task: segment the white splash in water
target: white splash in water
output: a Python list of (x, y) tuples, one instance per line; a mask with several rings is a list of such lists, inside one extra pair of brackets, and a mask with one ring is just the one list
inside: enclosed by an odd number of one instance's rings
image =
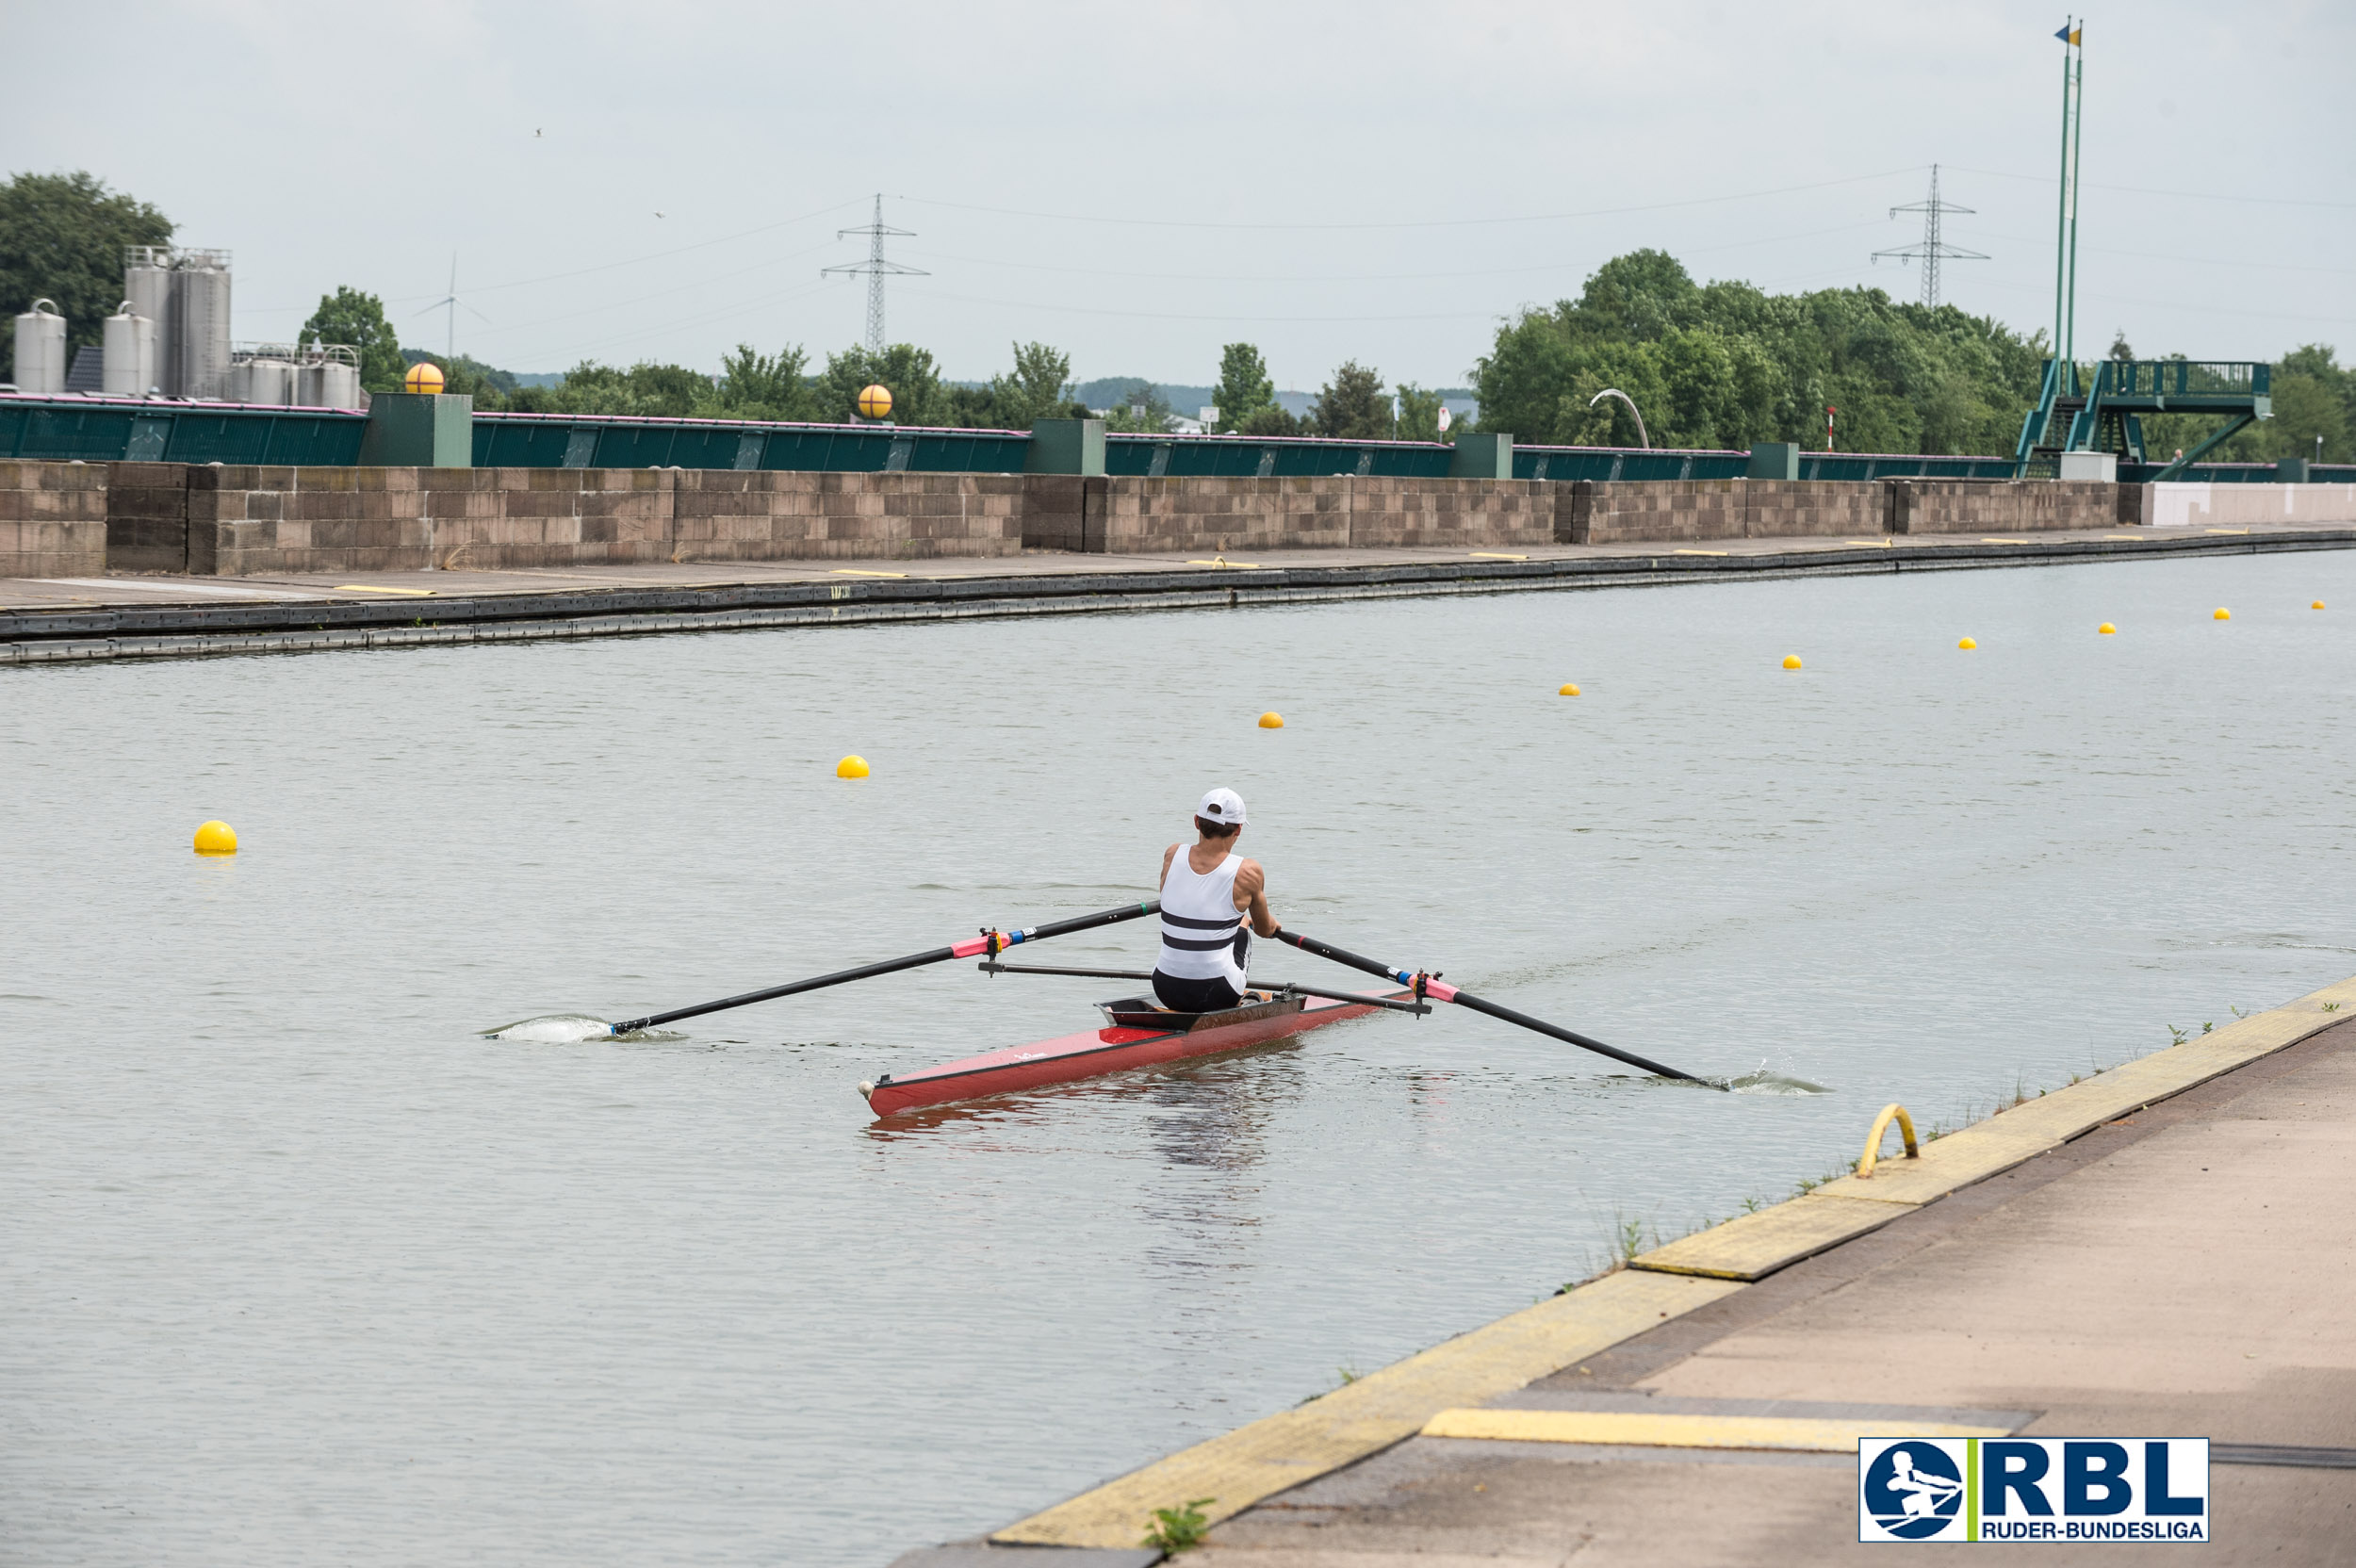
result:
[(607, 1021), (584, 1015), (554, 1014), (527, 1019), (508, 1025), (480, 1032), (487, 1038), (533, 1043), (578, 1043), (593, 1039), (613, 1037), (613, 1026)]
[(1833, 1093), (1828, 1087), (1793, 1076), (1773, 1072), (1763, 1061), (1759, 1068), (1750, 1072), (1723, 1081), (1723, 1086), (1730, 1092), (1759, 1095), (1798, 1097)]

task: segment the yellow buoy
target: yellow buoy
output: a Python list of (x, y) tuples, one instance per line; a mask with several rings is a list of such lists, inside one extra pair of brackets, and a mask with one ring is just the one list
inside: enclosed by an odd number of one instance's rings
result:
[(2325, 601), (2318, 599), (2312, 602), (2311, 609), (2320, 611), (2326, 608)]
[(1576, 696), (1581, 694), (1579, 687), (1575, 683), (1566, 683), (1559, 688), (1558, 695)]
[(2230, 610), (2220, 607), (2213, 612), (2213, 620), (2223, 621), (2232, 619)]
[(869, 776), (871, 771), (869, 763), (863, 757), (854, 754), (843, 757), (839, 762), (835, 771), (838, 777), (846, 778), (860, 778)]
[(1259, 717), (1258, 724), (1259, 727), (1271, 729), (1284, 727), (1284, 721), (1281, 715), (1273, 710), (1265, 712)]
[(2117, 629), (2115, 625), (2106, 621), (2099, 626), (2097, 633), (2105, 635), (2116, 634)]
[(892, 395), (888, 388), (878, 384), (866, 386), (858, 395), (856, 407), (861, 416), (873, 419), (882, 419), (891, 414), (893, 404)]
[(1961, 639), (1957, 645), (1960, 650), (1972, 650), (1976, 649), (1977, 645), (1975, 640), (1968, 636)]
[(404, 385), (407, 391), (417, 394), (440, 394), (444, 389), (446, 382), (442, 369), (431, 362), (421, 361), (410, 367), (404, 378)]
[(237, 852), (237, 839), (234, 830), (227, 823), (218, 820), (209, 820), (201, 825), (195, 832), (193, 845), (195, 853), (205, 856), (232, 856)]
[(1781, 666), (1786, 670), (1798, 670), (1803, 668), (1803, 662), (1799, 656), (1794, 654), (1785, 656)]

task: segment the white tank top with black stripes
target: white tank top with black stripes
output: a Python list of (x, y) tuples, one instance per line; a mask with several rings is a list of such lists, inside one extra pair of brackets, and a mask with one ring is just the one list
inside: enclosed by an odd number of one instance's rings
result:
[(1237, 940), (1244, 916), (1234, 906), (1234, 883), (1242, 861), (1231, 852), (1206, 874), (1192, 871), (1187, 847), (1182, 846), (1171, 858), (1161, 893), (1162, 946), (1156, 968), (1173, 978), (1225, 980), (1240, 992), (1247, 986)]

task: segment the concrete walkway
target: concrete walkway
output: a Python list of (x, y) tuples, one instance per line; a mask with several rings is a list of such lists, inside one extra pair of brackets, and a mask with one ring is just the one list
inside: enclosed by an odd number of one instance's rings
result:
[[(2206, 1435), (2215, 1442), (2213, 1563), (2331, 1564), (2356, 1560), (2356, 1027), (2345, 1024), (2097, 1130), (1487, 1404), (1493, 1408), (1821, 1416), (1902, 1410), (1929, 1420), (1981, 1413), (2032, 1435)], [(1218, 1527), (1193, 1560), (1207, 1568), (1442, 1568), (1446, 1565), (1799, 1564), (1888, 1557), (1856, 1542), (1855, 1462), (1852, 1456), (1420, 1437), (1264, 1502)], [(2045, 1562), (2173, 1560), (2167, 1545), (2006, 1545)]]
[[(1641, 1254), (1630, 1266), (1015, 1522), (980, 1543), (908, 1553), (905, 1568), (1031, 1561), (1074, 1568), (1129, 1563), (1153, 1511), (1202, 1499), (1212, 1529), (1192, 1560), (1209, 1568), (1440, 1568), (1450, 1565), (1811, 1564), (1857, 1553), (1855, 1445), (1859, 1422), (1886, 1421), (1882, 1435), (2205, 1437), (2212, 1441), (2211, 1562), (2342, 1563), (2356, 1533), (2356, 977), (2037, 1098), (1852, 1176)], [(2161, 1544), (2038, 1545), (2039, 1560), (2143, 1561)]]
[(636, 564), (628, 566), (398, 572), (219, 578), (158, 576), (0, 580), (0, 664), (573, 638), (806, 626), (1275, 605), (1336, 600), (2054, 564), (2110, 560), (2356, 547), (2356, 529), (2343, 524), (2286, 524), (2253, 528), (2178, 527), (2008, 536), (1923, 535), (1534, 547), (1526, 550), (1364, 549), (1269, 551), (1228, 558), (1034, 552), (997, 558)]
[[(837, 559), (769, 562), (644, 563), (622, 566), (392, 572), (368, 571), (232, 578), (123, 574), (89, 579), (0, 579), (0, 608), (19, 609), (154, 604), (243, 598), (365, 601), (373, 590), (447, 597), (607, 588), (684, 588), (773, 582), (807, 582), (855, 576), (928, 580), (1219, 569), (1218, 558), (1171, 555), (1092, 555), (1034, 550), (1018, 556), (922, 560)], [(1946, 534), (1705, 541), (1657, 541), (1490, 551), (1413, 548), (1236, 551), (1226, 569), (1347, 568), (1483, 561), (1614, 561), (1670, 556), (1699, 562), (1719, 558), (1807, 557), (1853, 551), (1860, 547), (1987, 558), (1988, 545), (2006, 547), (2004, 557), (2064, 546), (2215, 541), (2221, 547), (2273, 540), (2325, 548), (2356, 533), (2345, 524), (2286, 524), (2255, 528), (2144, 528), (1998, 536)]]

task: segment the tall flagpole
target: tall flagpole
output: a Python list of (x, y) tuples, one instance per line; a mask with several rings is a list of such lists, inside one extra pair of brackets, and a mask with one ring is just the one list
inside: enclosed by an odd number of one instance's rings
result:
[(2055, 364), (2057, 390), (2068, 391), (2058, 380), (2063, 361), (2069, 269), (2069, 222), (2070, 208), (2071, 69), (2067, 39), (2071, 27), (2066, 24), (2060, 36), (2065, 43), (2062, 81), (2063, 90), (2057, 226), (2055, 313), (2051, 349)]
[(2070, 354), (2074, 372), (2074, 317), (2075, 268), (2079, 233), (2078, 205), (2082, 181), (2083, 90), (2083, 20), (2071, 31), (2071, 41), (2076, 52), (2073, 94), (2070, 229), (2070, 253), (2068, 331)]

